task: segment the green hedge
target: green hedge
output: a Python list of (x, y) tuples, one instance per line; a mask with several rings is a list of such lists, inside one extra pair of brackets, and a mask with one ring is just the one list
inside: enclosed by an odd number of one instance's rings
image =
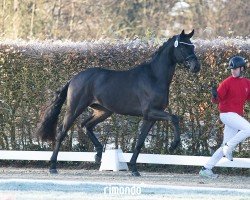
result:
[[(148, 59), (165, 40), (146, 41), (138, 39), (133, 41), (123, 40), (108, 41), (104, 40), (77, 43), (56, 41), (0, 41), (0, 48), (0, 149), (21, 149), (28, 150), (51, 149), (51, 143), (43, 143), (33, 134), (42, 113), (50, 102), (54, 92), (75, 74), (87, 68), (98, 66), (110, 69), (119, 70), (128, 69)], [(218, 83), (230, 74), (226, 69), (229, 57), (236, 54), (250, 59), (250, 40), (221, 38), (210, 41), (198, 39), (194, 41), (197, 53), (202, 65), (202, 69), (198, 75), (191, 74), (181, 66), (177, 66), (171, 89), (170, 107), (172, 112), (181, 116), (182, 145), (177, 150), (176, 154), (199, 155), (208, 155), (221, 144), (223, 127), (219, 120), (216, 105), (212, 105), (210, 101), (210, 88), (212, 80)], [(139, 131), (141, 119), (136, 117), (114, 115), (98, 126), (96, 132), (103, 144), (114, 144), (115, 147), (119, 146), (125, 151), (132, 151)], [(157, 122), (148, 136), (143, 152), (152, 153), (168, 153), (168, 145), (172, 139), (173, 131), (170, 122)], [(91, 109), (81, 115), (69, 132), (69, 137), (65, 140), (62, 149), (73, 151), (93, 151), (93, 146), (79, 125)], [(241, 144), (237, 152), (242, 155), (247, 155), (247, 142)], [(250, 114), (248, 107), (246, 114)]]

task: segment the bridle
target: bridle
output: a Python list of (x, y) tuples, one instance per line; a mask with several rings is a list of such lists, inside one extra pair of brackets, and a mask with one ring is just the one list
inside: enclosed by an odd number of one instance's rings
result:
[[(182, 50), (182, 48), (180, 48), (181, 55), (183, 59), (182, 58), (182, 63), (184, 63), (189, 66), (190, 66), (189, 60), (193, 58), (193, 59), (197, 59), (196, 55), (195, 54), (191, 54), (186, 57), (185, 58)], [(190, 43), (183, 42), (179, 41), (179, 36), (180, 35), (176, 36), (176, 39), (174, 43), (174, 47), (176, 48), (178, 47), (180, 43), (185, 45), (194, 46), (194, 44)]]

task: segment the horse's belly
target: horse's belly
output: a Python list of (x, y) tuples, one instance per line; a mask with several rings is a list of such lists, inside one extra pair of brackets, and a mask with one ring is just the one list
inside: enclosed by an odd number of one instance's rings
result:
[(115, 113), (123, 115), (138, 116), (142, 116), (142, 114), (141, 110), (130, 109), (130, 110), (121, 109), (121, 110), (116, 109), (115, 111), (114, 109), (114, 113)]
[(142, 115), (142, 111), (141, 106), (139, 102), (136, 98), (134, 98), (131, 96), (121, 97), (113, 96), (108, 98), (108, 101), (104, 101), (100, 102), (104, 107), (113, 112), (118, 114), (136, 116), (140, 116)]

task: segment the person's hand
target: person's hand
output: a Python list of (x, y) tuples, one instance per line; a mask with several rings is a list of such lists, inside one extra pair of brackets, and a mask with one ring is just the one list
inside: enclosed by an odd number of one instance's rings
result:
[(212, 86), (211, 91), (212, 97), (215, 99), (217, 99), (218, 95), (216, 86)]

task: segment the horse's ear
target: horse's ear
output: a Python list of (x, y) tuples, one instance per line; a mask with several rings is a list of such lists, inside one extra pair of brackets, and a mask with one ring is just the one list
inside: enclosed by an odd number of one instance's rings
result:
[(180, 35), (185, 35), (185, 33), (184, 29), (183, 29)]
[(194, 34), (194, 28), (191, 33), (190, 31), (189, 35), (188, 33), (187, 35), (190, 39)]

